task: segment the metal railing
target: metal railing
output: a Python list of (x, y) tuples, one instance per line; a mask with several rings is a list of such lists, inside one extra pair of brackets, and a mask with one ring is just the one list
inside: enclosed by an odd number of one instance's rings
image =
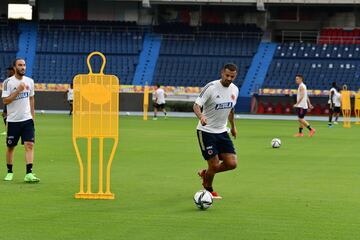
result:
[(317, 31), (282, 31), (281, 33), (282, 43), (287, 42), (306, 42), (317, 43), (318, 41), (319, 32)]
[(153, 35), (159, 36), (163, 39), (168, 40), (186, 40), (193, 41), (197, 39), (202, 37), (211, 38), (227, 38), (248, 39), (253, 39), (260, 40), (262, 37), (262, 33), (248, 32), (208, 32), (202, 31), (197, 33), (191, 34), (185, 34), (169, 33), (155, 34)]
[(360, 36), (318, 36), (317, 43), (321, 43), (324, 44), (324, 43), (329, 44), (359, 44), (360, 42)]
[(128, 26), (114, 25), (96, 24), (92, 25), (70, 24), (58, 24), (46, 23), (42, 23), (38, 25), (38, 30), (41, 31), (69, 31), (90, 32), (141, 32), (141, 33), (150, 31), (151, 28), (147, 27), (139, 26)]

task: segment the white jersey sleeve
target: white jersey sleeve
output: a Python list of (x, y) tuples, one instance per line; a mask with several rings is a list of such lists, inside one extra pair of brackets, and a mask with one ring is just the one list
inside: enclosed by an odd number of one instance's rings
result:
[(9, 84), (9, 79), (10, 78), (6, 79), (3, 83), (2, 98), (6, 98), (6, 97), (10, 96), (11, 92), (10, 91), (11, 87), (9, 86), (10, 82)]
[(211, 88), (214, 84), (212, 83), (210, 83), (206, 85), (202, 90), (200, 94), (195, 101), (195, 103), (201, 107), (205, 104), (210, 97), (211, 95)]

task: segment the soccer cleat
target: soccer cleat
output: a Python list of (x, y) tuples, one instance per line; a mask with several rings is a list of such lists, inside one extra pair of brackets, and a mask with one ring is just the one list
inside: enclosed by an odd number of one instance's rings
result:
[(217, 192), (213, 191), (212, 193), (211, 191), (212, 198), (215, 199), (222, 199), (222, 198)]
[(30, 173), (29, 173), (25, 175), (24, 180), (26, 183), (36, 183), (40, 181), (41, 180), (34, 175), (36, 174)]
[(13, 179), (13, 173), (7, 173), (7, 174), (4, 179), (4, 181), (12, 181)]
[(295, 137), (304, 137), (304, 133), (298, 133), (293, 136)]
[(333, 128), (333, 125), (332, 124), (328, 124), (328, 128)]
[(198, 171), (198, 175), (202, 178), (202, 184), (204, 187), (205, 181), (205, 179), (206, 171), (207, 170), (203, 169)]
[(313, 128), (312, 128), (309, 133), (309, 137), (311, 137), (315, 134), (316, 130)]

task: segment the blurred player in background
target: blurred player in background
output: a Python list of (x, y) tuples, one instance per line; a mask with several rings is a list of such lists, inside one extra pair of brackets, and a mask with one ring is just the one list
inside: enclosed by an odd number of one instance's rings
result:
[(232, 83), (236, 78), (238, 69), (236, 65), (231, 63), (223, 66), (221, 73), (221, 79), (210, 82), (204, 88), (196, 100), (193, 108), (195, 113), (199, 120), (197, 127), (197, 134), (200, 147), (204, 159), (207, 160), (208, 168), (199, 171), (198, 174), (203, 180), (203, 187), (210, 192), (214, 198), (221, 199), (218, 193), (214, 191), (212, 185), (215, 174), (230, 170), (235, 169), (237, 165), (237, 156), (232, 142), (227, 131), (227, 123), (229, 119), (231, 128), (230, 131), (233, 137), (236, 138), (237, 134), (234, 117), (234, 107), (236, 103), (239, 91), (237, 86)]
[(34, 102), (34, 80), (25, 76), (26, 68), (25, 60), (21, 58), (17, 58), (13, 63), (15, 75), (7, 79), (3, 84), (3, 90), (2, 95), (3, 101), (7, 106), (8, 113), (7, 118), (7, 135), (6, 142), (7, 146), (6, 157), (8, 173), (4, 179), (5, 181), (9, 181), (13, 180), (13, 161), (15, 148), (21, 136), (21, 141), (25, 148), (26, 173), (24, 181), (29, 183), (41, 181), (32, 172), (34, 152), (35, 131), (34, 124), (35, 113)]
[(73, 84), (72, 82), (69, 86), (69, 87), (66, 93), (65, 94), (65, 98), (69, 105), (69, 116), (73, 115), (72, 114), (73, 108)]
[(157, 112), (159, 111), (163, 111), (166, 120), (167, 114), (165, 107), (166, 103), (165, 98), (166, 95), (164, 90), (161, 88), (159, 84), (157, 84), (155, 88), (154, 97), (154, 116), (153, 120), (157, 120)]
[(298, 85), (297, 97), (297, 101), (294, 107), (296, 110), (298, 116), (299, 128), (299, 132), (294, 136), (297, 137), (302, 137), (304, 136), (303, 129), (304, 127), (308, 129), (309, 131), (309, 136), (312, 137), (315, 133), (316, 130), (310, 126), (310, 125), (304, 118), (307, 112), (308, 108), (313, 109), (313, 107), (308, 96), (307, 89), (306, 85), (304, 83), (304, 79), (302, 75), (298, 74), (297, 76), (296, 74), (296, 82)]
[(338, 124), (338, 118), (340, 114), (341, 110), (341, 95), (337, 86), (336, 82), (332, 82), (332, 87), (329, 92), (329, 102), (328, 100), (329, 108), (329, 118), (328, 127), (332, 127), (332, 119), (334, 115), (335, 117), (335, 119), (334, 124)]
[[(6, 70), (6, 74), (7, 78), (9, 78), (15, 74), (14, 68), (11, 66), (9, 66)], [(3, 110), (2, 115), (5, 126), (5, 130), (6, 128), (6, 124), (7, 126), (6, 122), (7, 116), (7, 107), (5, 103), (3, 106)], [(6, 135), (6, 130), (0, 134), (2, 135)], [(5, 80), (4, 81), (5, 83)]]

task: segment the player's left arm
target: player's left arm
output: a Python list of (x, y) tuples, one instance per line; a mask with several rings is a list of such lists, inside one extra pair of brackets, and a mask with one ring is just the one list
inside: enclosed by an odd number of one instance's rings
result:
[(314, 108), (313, 105), (312, 105), (309, 97), (307, 97), (307, 102), (310, 109), (313, 109)]
[(35, 103), (34, 96), (30, 96), (29, 100), (30, 102), (30, 106), (31, 114), (34, 121), (35, 119)]
[(235, 139), (237, 136), (237, 130), (235, 124), (235, 114), (234, 109), (231, 109), (231, 110), (228, 117), (229, 122), (231, 127), (230, 132), (231, 130), (231, 134)]
[(34, 84), (32, 81), (30, 88), (30, 94), (29, 98), (30, 104), (30, 109), (33, 121), (35, 121), (35, 103), (34, 94), (35, 96), (34, 88)]

